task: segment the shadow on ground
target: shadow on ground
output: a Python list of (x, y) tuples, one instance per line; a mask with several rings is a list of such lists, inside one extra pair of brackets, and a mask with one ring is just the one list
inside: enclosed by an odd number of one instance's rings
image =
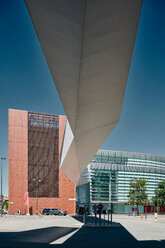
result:
[[(21, 248), (25, 247), (34, 248), (45, 247), (70, 248), (102, 248), (106, 247), (111, 248), (126, 248), (130, 247), (137, 248), (165, 248), (165, 240), (159, 241), (138, 241), (122, 226), (115, 228), (97, 228), (83, 227), (78, 230), (75, 234), (68, 239), (62, 244), (49, 245), (49, 243), (62, 237), (77, 229), (78, 228), (62, 227), (52, 227), (39, 229), (35, 230), (20, 232), (8, 233), (10, 232), (3, 233), (2, 231), (0, 234), (0, 247), (14, 247)], [(82, 216), (77, 216), (76, 219), (82, 222)]]
[[(105, 217), (103, 214), (101, 219), (99, 219), (98, 214), (96, 220), (94, 216), (87, 215), (86, 218), (86, 223), (89, 224), (93, 224), (93, 225), (97, 224), (97, 227), (101, 221), (101, 226), (107, 225), (110, 224), (110, 215), (109, 217), (109, 221), (105, 219)], [(83, 221), (83, 215), (74, 215), (76, 216), (71, 216), (78, 221), (83, 223), (84, 219)], [(112, 223), (117, 223), (115, 222), (114, 222)]]
[(53, 246), (48, 244), (76, 230), (78, 228), (64, 227), (47, 227), (49, 228), (44, 228), (27, 231), (19, 232), (0, 232), (0, 247), (16, 247), (20, 248), (25, 247), (30, 247), (28, 248), (34, 247), (38, 248), (39, 247), (51, 247), (53, 248)]

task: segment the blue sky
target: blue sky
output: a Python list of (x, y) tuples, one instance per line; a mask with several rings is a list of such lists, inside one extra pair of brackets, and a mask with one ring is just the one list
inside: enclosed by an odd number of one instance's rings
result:
[[(165, 44), (165, 0), (144, 0), (132, 61), (121, 116), (120, 122), (116, 127), (103, 145), (102, 149), (108, 149), (149, 153), (157, 155), (165, 156)], [(12, 108), (54, 114), (64, 114), (64, 112), (53, 81), (34, 30), (23, 0), (0, 0), (0, 103), (0, 156), (8, 157), (8, 108)], [(3, 165), (4, 185), (4, 194), (7, 194), (8, 170), (6, 161)]]

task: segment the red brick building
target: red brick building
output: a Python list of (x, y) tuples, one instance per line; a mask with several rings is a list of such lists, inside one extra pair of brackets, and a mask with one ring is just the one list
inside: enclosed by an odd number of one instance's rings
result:
[(32, 214), (36, 212), (36, 195), (37, 193), (38, 205), (38, 210), (40, 211), (44, 208), (59, 208), (68, 212), (69, 213), (76, 213), (76, 207), (75, 197), (76, 193), (76, 187), (61, 170), (59, 166), (60, 164), (60, 153), (62, 145), (64, 130), (65, 128), (66, 116), (61, 116), (35, 113), (24, 111), (9, 109), (8, 139), (9, 151), (9, 214), (15, 214), (20, 209), (21, 213), (28, 212), (28, 208), (26, 199), (27, 191), (29, 196), (29, 210)]

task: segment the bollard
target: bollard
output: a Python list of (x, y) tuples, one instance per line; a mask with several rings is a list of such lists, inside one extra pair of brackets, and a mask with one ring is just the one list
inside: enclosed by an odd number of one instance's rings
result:
[(111, 226), (112, 224), (112, 208), (111, 210)]
[(112, 219), (113, 207), (112, 202), (111, 204), (111, 226), (112, 224)]
[(83, 219), (83, 223), (86, 224), (86, 210), (84, 210)]
[(147, 219), (147, 212), (145, 212), (145, 219)]
[(95, 225), (97, 225), (97, 213), (95, 209)]
[(101, 210), (99, 213), (99, 224), (101, 227)]
[(108, 226), (109, 224), (109, 216), (110, 210), (108, 208)]
[(158, 214), (156, 212), (155, 214), (155, 219), (159, 218), (158, 217)]

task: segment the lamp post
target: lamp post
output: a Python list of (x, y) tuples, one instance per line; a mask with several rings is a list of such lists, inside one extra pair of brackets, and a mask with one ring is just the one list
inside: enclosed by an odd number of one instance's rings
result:
[[(154, 213), (156, 217), (156, 211), (157, 213), (156, 209), (157, 201), (156, 203), (157, 199), (155, 199), (154, 208)], [(156, 177), (154, 177), (154, 189), (156, 192)]]
[(109, 222), (109, 213), (111, 213), (111, 222), (110, 222), (112, 225), (112, 216), (113, 210), (112, 195), (112, 183), (113, 177), (112, 179), (112, 174), (110, 171), (109, 176), (109, 201), (108, 216), (108, 224)]
[[(135, 209), (136, 195), (136, 191), (134, 187), (134, 191), (133, 195), (134, 193), (133, 198), (134, 209), (133, 216), (135, 216)], [(136, 183), (136, 178), (133, 178), (132, 181), (134, 183)]]
[(2, 192), (3, 194), (2, 189), (2, 160), (6, 160), (6, 158), (5, 157), (1, 157), (1, 218), (2, 216)]
[(38, 187), (37, 182), (40, 183), (41, 181), (41, 179), (38, 180), (35, 178), (32, 180), (36, 182), (36, 216), (38, 213)]
[[(158, 182), (157, 182), (157, 191), (156, 191), (156, 177), (154, 177), (154, 182), (155, 182), (156, 199), (155, 199), (156, 204), (155, 204), (156, 206), (155, 206), (155, 214), (158, 213)], [(158, 181), (158, 180), (157, 181)]]
[[(159, 211), (159, 195), (158, 182), (157, 183), (157, 192), (156, 196), (157, 206), (157, 215)], [(157, 181), (158, 181), (158, 180), (157, 179)]]
[(154, 177), (155, 187), (155, 194), (156, 192), (155, 197), (155, 202), (154, 206), (155, 204), (154, 211), (154, 215), (157, 220), (158, 216), (158, 181), (157, 184), (157, 192), (156, 189), (156, 177)]

